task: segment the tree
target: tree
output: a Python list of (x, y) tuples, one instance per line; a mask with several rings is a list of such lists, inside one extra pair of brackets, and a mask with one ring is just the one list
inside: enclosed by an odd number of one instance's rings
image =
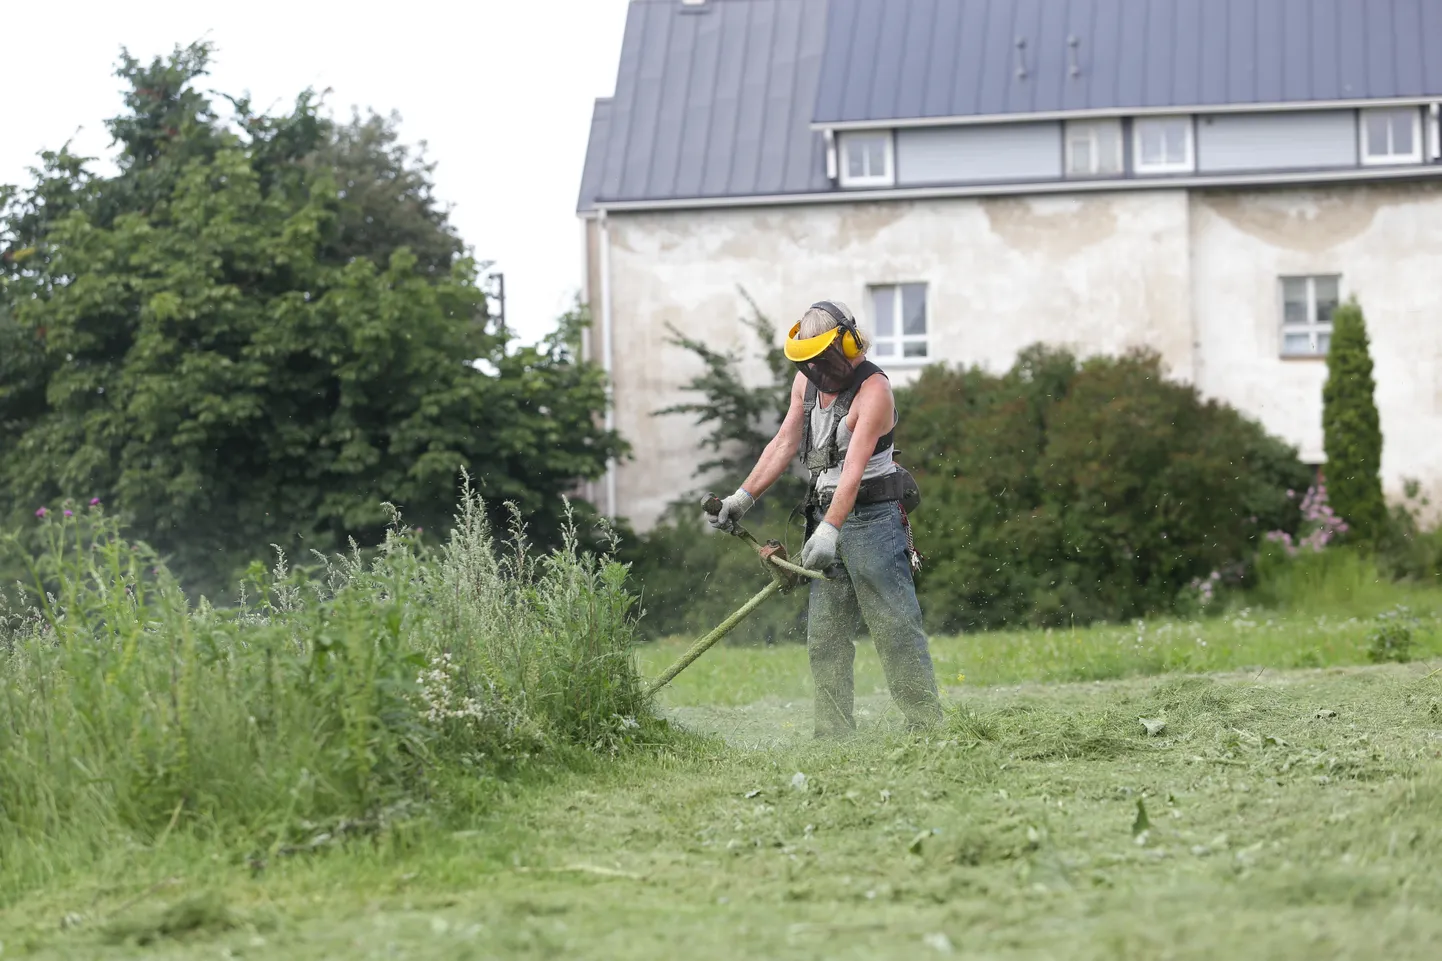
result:
[(393, 125), (373, 119), (338, 128), (321, 118), (309, 93), (287, 115), (262, 117), (236, 98), (235, 132), (223, 123), (194, 83), (205, 71), (210, 48), (198, 44), (145, 66), (125, 55), (117, 74), (127, 83), (127, 112), (109, 123), (119, 148), (118, 175), (100, 179), (66, 151), (48, 155), (29, 190), (9, 192), (0, 222), (0, 338), (7, 367), (24, 368), (0, 393), (0, 513), (18, 514), (63, 494), (101, 497), (128, 519), (137, 535), (173, 557), (183, 578), (213, 590), (274, 542), (292, 552), (343, 548), (347, 537), (374, 543), (388, 519), (382, 502), (395, 502), (414, 525), (439, 528), (448, 524), (463, 469), (501, 521), (506, 500), (516, 504), (541, 540), (560, 528), (563, 494), (625, 451), (619, 437), (596, 426), (605, 398), (603, 374), (566, 348), (579, 314), (539, 347), (519, 348), (488, 317), (476, 270), (431, 194), (428, 167), (397, 146)]
[[(699, 396), (699, 400), (678, 404), (655, 411), (652, 416), (694, 415), (696, 426), (707, 430), (700, 446), (713, 455), (696, 467), (697, 479), (711, 478), (728, 493), (741, 484), (759, 459), (788, 410), (795, 370), (776, 346), (776, 328), (744, 289), (740, 290), (752, 311), (752, 317), (739, 320), (756, 335), (769, 376), (758, 385), (746, 385), (738, 370), (740, 355), (716, 350), (704, 342), (684, 335), (672, 328), (672, 344), (688, 350), (701, 361), (704, 370), (685, 385), (683, 389)], [(782, 477), (764, 500), (769, 505), (785, 504), (788, 510), (806, 493), (805, 479), (795, 472)], [(682, 509), (694, 510), (697, 503), (689, 491), (677, 500)]]
[(1379, 415), (1374, 399), (1375, 383), (1363, 310), (1354, 299), (1336, 309), (1327, 360), (1328, 376), (1323, 389), (1323, 428), (1329, 502), (1358, 538), (1373, 539), (1380, 534), (1387, 514), (1380, 481), (1382, 442)]
[[(745, 584), (764, 574), (752, 553), (729, 537), (704, 533), (697, 490), (678, 493), (659, 524), (645, 535), (627, 542), (621, 558), (629, 562), (647, 612), (640, 629), (654, 636), (698, 632), (714, 625), (733, 611), (746, 591)], [(711, 456), (697, 468), (696, 479), (726, 494), (742, 483), (769, 442), (789, 406), (794, 369), (777, 347), (776, 328), (744, 290), (740, 291), (753, 312), (740, 322), (755, 333), (768, 374), (760, 383), (746, 384), (738, 368), (742, 357), (736, 352), (723, 352), (674, 330), (671, 343), (689, 351), (701, 361), (702, 371), (684, 386), (698, 398), (654, 412), (655, 416), (691, 415), (704, 434), (699, 446)], [(800, 526), (788, 527), (792, 511), (806, 493), (807, 481), (794, 471), (782, 477), (747, 516), (746, 526), (761, 538), (790, 539), (790, 549), (800, 552)], [(748, 618), (731, 638), (740, 643), (804, 638), (804, 590), (783, 601), (771, 603)]]

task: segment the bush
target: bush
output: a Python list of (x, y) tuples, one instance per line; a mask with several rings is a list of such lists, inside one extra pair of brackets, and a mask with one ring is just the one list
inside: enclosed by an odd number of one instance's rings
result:
[(1327, 361), (1328, 376), (1323, 389), (1323, 426), (1328, 478), (1333, 506), (1360, 539), (1373, 540), (1382, 535), (1387, 516), (1379, 475), (1383, 440), (1377, 407), (1374, 400), (1375, 384), (1365, 322), (1361, 308), (1354, 300), (1336, 309)]
[(1383, 572), (1395, 579), (1442, 586), (1442, 526), (1425, 529), (1419, 519), (1431, 504), (1427, 498), (1420, 496), (1420, 484), (1413, 479), (1404, 483), (1404, 500), (1392, 506), (1376, 545), (1378, 564)]
[(1413, 630), (1417, 622), (1406, 607), (1399, 606), (1376, 617), (1376, 625), (1368, 637), (1368, 657), (1374, 663), (1384, 663), (1388, 662), (1405, 663), (1413, 660), (1414, 653)]
[(1194, 388), (1165, 380), (1158, 357), (1143, 353), (1078, 362), (1071, 354), (1038, 346), (1024, 350), (1010, 370), (999, 377), (978, 369), (927, 368), (913, 387), (899, 391), (900, 441), (925, 497), (916, 519), (918, 547), (928, 560), (917, 583), (931, 630), (946, 632), (1022, 624), (1049, 625), (1120, 619), (1171, 609), (1195, 586), (1252, 555), (1266, 530), (1297, 531), (1299, 508), (1286, 492), (1307, 487), (1311, 475), (1292, 449), (1228, 406), (1202, 400)]
[(371, 560), (354, 553), (308, 571), (251, 569), (241, 606), (227, 612), (189, 603), (171, 574), (144, 545), (129, 543), (98, 507), (40, 521), (46, 551), (31, 566), (39, 590), (0, 616), (0, 861), (6, 886), (33, 880), (55, 861), (48, 851), (62, 838), (98, 851), (113, 837), (151, 838), (178, 825), (275, 849), (319, 824), (377, 825), (421, 806), (445, 808), (468, 803), (484, 776), (532, 759), (562, 759), (575, 748), (614, 752), (652, 723), (633, 656), (633, 605), (622, 564), (578, 550), (573, 531), (560, 549), (535, 557), (518, 531), (498, 557), (480, 501), (467, 490), (450, 540), (430, 556), (398, 522)]

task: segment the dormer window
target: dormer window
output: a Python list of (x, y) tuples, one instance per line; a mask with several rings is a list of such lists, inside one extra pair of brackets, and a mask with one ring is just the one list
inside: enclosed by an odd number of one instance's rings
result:
[(1123, 173), (1122, 154), (1122, 129), (1120, 120), (1114, 119), (1068, 121), (1066, 125), (1066, 172), (1068, 176), (1077, 178), (1115, 176)]
[(1134, 122), (1134, 162), (1136, 174), (1190, 173), (1194, 168), (1193, 130), (1191, 116), (1141, 117)]
[(1422, 163), (1421, 110), (1409, 108), (1370, 109), (1362, 111), (1362, 163), (1369, 165)]
[(894, 146), (891, 131), (846, 132), (839, 138), (840, 158), (840, 186), (845, 187), (891, 187), (895, 181)]

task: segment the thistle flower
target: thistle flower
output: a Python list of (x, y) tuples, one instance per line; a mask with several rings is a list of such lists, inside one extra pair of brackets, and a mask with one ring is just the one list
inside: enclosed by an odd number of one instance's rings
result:
[(89, 506), (93, 507), (97, 507), (101, 505), (101, 501), (99, 497), (94, 497), (89, 501)]
[(35, 516), (39, 518), (43, 518), (47, 516), (49, 512), (45, 506), (40, 506), (35, 512)]
[(63, 516), (68, 518), (74, 516), (73, 512), (69, 509), (65, 509), (63, 512)]

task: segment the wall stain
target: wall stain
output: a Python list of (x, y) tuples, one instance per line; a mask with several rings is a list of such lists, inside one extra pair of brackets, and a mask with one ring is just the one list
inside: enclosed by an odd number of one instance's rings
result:
[(1377, 187), (1354, 186), (1350, 189), (1320, 191), (1302, 190), (1193, 192), (1195, 203), (1225, 220), (1239, 230), (1276, 247), (1304, 253), (1316, 253), (1334, 248), (1360, 236), (1370, 228), (1379, 212), (1386, 208), (1427, 199), (1437, 194), (1437, 186), (1430, 184)]
[(1113, 200), (1105, 197), (1083, 198), (994, 198), (981, 201), (981, 207), (994, 233), (1016, 251), (1060, 258), (1068, 257), (1087, 247), (1108, 239), (1116, 232), (1118, 217)]

